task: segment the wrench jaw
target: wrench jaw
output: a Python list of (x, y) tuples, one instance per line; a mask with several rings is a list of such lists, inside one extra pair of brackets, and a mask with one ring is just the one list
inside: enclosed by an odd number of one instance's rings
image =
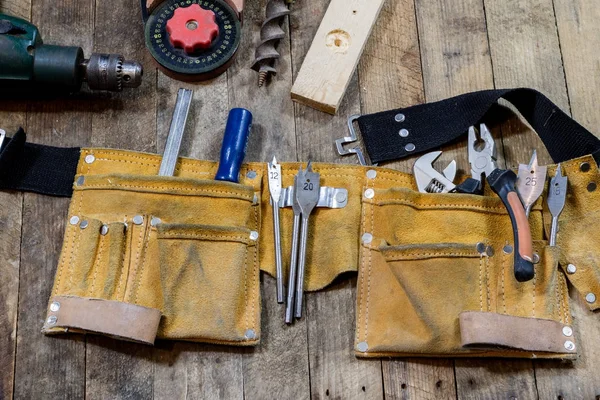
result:
[(440, 151), (433, 151), (422, 156), (414, 163), (413, 171), (419, 192), (426, 193), (445, 193), (453, 191), (456, 187), (453, 182), (457, 169), (455, 159), (444, 168), (443, 173), (438, 172), (433, 166), (433, 164), (439, 157), (443, 153)]

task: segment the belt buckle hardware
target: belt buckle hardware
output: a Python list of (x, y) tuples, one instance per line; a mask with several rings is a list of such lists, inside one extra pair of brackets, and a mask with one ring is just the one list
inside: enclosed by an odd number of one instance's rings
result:
[(358, 114), (355, 114), (348, 117), (347, 125), (348, 123), (349, 136), (345, 136), (342, 138), (336, 139), (335, 142), (336, 148), (339, 155), (343, 156), (355, 154), (358, 158), (359, 163), (364, 166), (373, 165), (378, 165), (368, 162), (362, 150), (359, 146), (351, 147), (346, 149), (343, 145), (349, 143), (353, 143), (358, 141), (358, 137), (355, 130), (353, 125), (356, 120), (362, 115)]

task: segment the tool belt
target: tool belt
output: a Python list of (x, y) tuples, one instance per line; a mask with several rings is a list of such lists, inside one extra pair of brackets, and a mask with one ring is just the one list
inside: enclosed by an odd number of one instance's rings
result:
[[(305, 291), (321, 290), (344, 272), (358, 271), (355, 354), (361, 357), (396, 356), (479, 356), (541, 358), (574, 358), (577, 348), (569, 305), (567, 278), (586, 299), (591, 311), (600, 307), (600, 244), (595, 234), (600, 226), (598, 215), (598, 166), (588, 145), (585, 153), (560, 164), (570, 183), (566, 205), (561, 217), (557, 248), (548, 246), (550, 215), (541, 198), (533, 207), (529, 219), (535, 254), (535, 277), (527, 282), (516, 282), (513, 271), (513, 237), (510, 219), (500, 199), (487, 188), (484, 195), (418, 193), (412, 175), (380, 167), (313, 163), (313, 169), (320, 174), (322, 187), (347, 189), (347, 194), (324, 200), (311, 217), (307, 253)], [(265, 163), (247, 163), (242, 167), (240, 184), (213, 180), (218, 166), (213, 162), (180, 158), (174, 177), (157, 176), (161, 156), (122, 150), (83, 148), (62, 149), (25, 143), (22, 130), (4, 146), (0, 155), (0, 171), (12, 171), (0, 177), (1, 187), (71, 197), (63, 245), (44, 326), (43, 333), (92, 332), (150, 344), (157, 338), (247, 346), (260, 341), (260, 271), (275, 275), (272, 218)], [(284, 206), (281, 216), (283, 258), (289, 259), (292, 211)], [(282, 163), (283, 188), (291, 186), (300, 163)]]

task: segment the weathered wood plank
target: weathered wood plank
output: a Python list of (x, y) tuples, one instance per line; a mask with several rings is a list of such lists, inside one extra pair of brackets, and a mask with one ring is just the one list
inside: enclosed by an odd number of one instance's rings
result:
[(30, 20), (31, 16), (31, 0), (2, 0), (0, 3), (0, 13), (5, 13), (9, 15), (25, 19), (26, 20)]
[[(555, 0), (554, 5), (570, 104), (573, 117), (589, 129), (593, 134), (599, 135), (600, 116), (594, 106), (595, 98), (600, 90), (600, 81), (597, 73), (600, 60), (598, 53), (595, 49), (600, 41), (600, 28), (597, 23), (600, 13), (596, 3), (588, 0)], [(538, 392), (541, 398), (598, 398), (600, 394), (600, 382), (597, 371), (600, 367), (600, 350), (597, 340), (600, 334), (600, 323), (597, 313), (591, 313), (576, 290), (571, 290), (571, 308), (575, 325), (575, 333), (580, 355), (578, 359), (572, 363), (541, 361), (535, 363)]]
[[(60, 199), (25, 193), (24, 197), (17, 335), (17, 352), (14, 397), (19, 399), (42, 398), (83, 398), (85, 386), (85, 343), (82, 336), (65, 335), (60, 339), (43, 336), (40, 332), (44, 319), (61, 246), (69, 199)], [(53, 101), (31, 103), (27, 115), (28, 140), (60, 146), (78, 146), (88, 144), (91, 127), (90, 103), (82, 100), (57, 100)], [(65, 1), (58, 6), (54, 1), (39, 0), (32, 3), (32, 20), (41, 30), (47, 42), (81, 46), (87, 51), (91, 51), (93, 34), (93, 7), (87, 2)]]
[[(142, 86), (135, 89), (125, 89), (122, 93), (97, 94), (93, 104), (91, 144), (95, 147), (110, 147), (152, 152), (156, 152), (156, 69), (149, 54), (145, 49), (142, 23), (139, 7), (132, 7), (130, 2), (122, 0), (107, 2), (95, 2), (95, 21), (94, 52), (123, 54), (125, 58), (142, 62), (145, 67)], [(146, 345), (124, 342), (101, 336), (89, 336), (87, 340), (86, 353), (86, 398), (91, 399), (122, 398), (152, 398), (153, 386), (153, 349)]]
[[(318, 293), (307, 293), (305, 297), (306, 317), (295, 325), (308, 324), (308, 344), (309, 348), (311, 396), (316, 399), (337, 398), (351, 399), (358, 398), (375, 399), (382, 398), (381, 362), (377, 360), (357, 360), (353, 354), (354, 342), (355, 296), (356, 278), (349, 281), (344, 281)], [(336, 155), (334, 148), (334, 140), (346, 134), (346, 116), (359, 112), (360, 107), (357, 76), (354, 74), (341, 105), (337, 116), (331, 116), (299, 104), (295, 105), (298, 158), (303, 161), (356, 162), (356, 160), (343, 159)], [(327, 7), (327, 0), (322, 1), (302, 2), (296, 3), (291, 17), (292, 69), (297, 73), (320, 21)]]
[[(261, 89), (257, 85), (257, 73), (247, 67), (254, 61), (255, 46), (260, 42), (260, 27), (265, 17), (266, 0), (246, 2), (242, 41), (236, 61), (228, 71), (229, 106), (249, 108), (253, 114), (254, 118), (246, 159), (250, 161), (270, 161), (274, 155), (280, 161), (296, 161), (296, 146), (294, 110), (289, 94), (292, 82), (289, 33), (287, 18), (282, 24), (287, 37), (279, 42), (278, 50), (281, 55), (277, 67), (277, 75), (272, 77)], [(262, 293), (261, 344), (243, 356), (244, 373), (244, 398), (251, 399), (284, 398), (297, 399), (309, 398), (310, 394), (306, 330), (306, 326), (302, 324), (288, 327), (283, 320), (284, 306), (276, 303), (276, 281), (268, 275), (262, 275)], [(295, 12), (296, 3), (290, 7)]]
[[(565, 111), (569, 111), (569, 107), (553, 9), (551, 0), (538, 0), (527, 2), (516, 0), (501, 1), (495, 0), (485, 0), (486, 13), (494, 74), (495, 87), (501, 88), (525, 86), (535, 88), (544, 93)], [(502, 128), (502, 133), (506, 163), (506, 167), (515, 168), (520, 163), (528, 163), (533, 148), (538, 149), (538, 158), (541, 163), (547, 163), (551, 161), (541, 141), (534, 132), (526, 128), (517, 118), (513, 118)]]

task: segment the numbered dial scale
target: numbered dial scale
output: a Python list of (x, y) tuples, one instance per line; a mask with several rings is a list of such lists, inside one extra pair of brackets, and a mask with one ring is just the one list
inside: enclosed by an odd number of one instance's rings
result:
[[(222, 0), (167, 0), (158, 4), (149, 15), (146, 2), (142, 0), (142, 13), (144, 17), (146, 46), (163, 71), (168, 75), (178, 80), (193, 81), (199, 81), (214, 78), (226, 70), (232, 62), (238, 49), (241, 37), (241, 23), (236, 12)], [(207, 42), (206, 37), (198, 39), (197, 45), (193, 43), (194, 35), (203, 34), (210, 35)], [(177, 35), (186, 35), (188, 40), (184, 45)], [(205, 14), (211, 14), (208, 21)]]

